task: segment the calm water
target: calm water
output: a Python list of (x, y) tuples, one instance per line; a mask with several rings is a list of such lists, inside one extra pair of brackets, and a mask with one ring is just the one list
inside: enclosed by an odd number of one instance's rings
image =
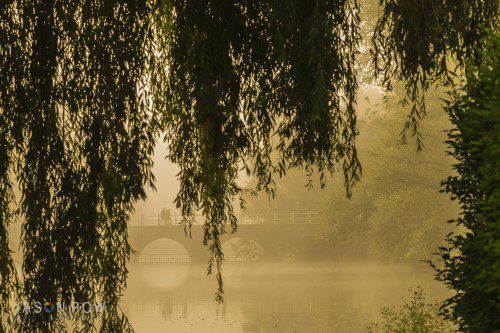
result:
[(123, 299), (123, 307), (137, 332), (337, 332), (365, 332), (370, 322), (377, 320), (380, 306), (399, 304), (401, 297), (408, 297), (408, 288), (421, 285), (431, 299), (441, 299), (448, 295), (444, 287), (433, 280), (431, 270), (424, 265), (416, 267), (398, 266), (384, 266), (372, 264), (260, 264), (224, 263), (225, 302), (218, 306), (213, 300), (216, 286), (214, 277), (206, 277), (205, 266), (185, 264), (140, 264), (131, 267), (128, 290)]

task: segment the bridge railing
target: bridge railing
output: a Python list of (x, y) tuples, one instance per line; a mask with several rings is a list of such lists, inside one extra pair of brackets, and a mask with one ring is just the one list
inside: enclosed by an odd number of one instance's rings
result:
[[(251, 214), (243, 214), (237, 215), (238, 223), (240, 224), (316, 224), (321, 222), (319, 213), (314, 212), (300, 213), (290, 212), (292, 213), (273, 213)], [(129, 223), (132, 226), (151, 226), (174, 225), (179, 225), (182, 220), (182, 216), (179, 214), (171, 214), (169, 218), (163, 218), (159, 215), (152, 215), (144, 215), (134, 216)], [(200, 225), (204, 224), (205, 220), (202, 216), (195, 216), (193, 224), (196, 225)]]

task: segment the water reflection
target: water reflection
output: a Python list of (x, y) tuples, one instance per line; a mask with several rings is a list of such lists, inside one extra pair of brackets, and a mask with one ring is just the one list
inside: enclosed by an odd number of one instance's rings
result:
[(365, 332), (368, 324), (378, 318), (378, 311), (381, 306), (397, 304), (411, 286), (421, 285), (433, 299), (447, 296), (446, 290), (432, 279), (432, 271), (427, 267), (383, 266), (372, 264), (248, 264), (226, 263), (224, 274), (226, 296), (224, 304), (218, 305), (212, 300), (216, 289), (214, 277), (206, 277), (205, 266), (184, 264), (140, 265), (132, 267), (128, 290), (123, 301), (123, 306), (137, 332)]

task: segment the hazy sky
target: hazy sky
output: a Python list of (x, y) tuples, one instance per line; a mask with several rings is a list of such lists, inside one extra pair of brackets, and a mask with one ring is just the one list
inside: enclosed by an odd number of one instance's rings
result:
[(172, 213), (175, 209), (174, 199), (179, 189), (179, 183), (176, 176), (179, 171), (178, 167), (165, 158), (167, 151), (166, 145), (161, 139), (157, 145), (154, 152), (154, 163), (153, 172), (156, 178), (156, 192), (151, 189), (147, 189), (147, 199), (143, 202), (141, 201), (136, 204), (136, 217), (142, 214), (147, 215), (156, 215), (164, 208), (171, 209)]

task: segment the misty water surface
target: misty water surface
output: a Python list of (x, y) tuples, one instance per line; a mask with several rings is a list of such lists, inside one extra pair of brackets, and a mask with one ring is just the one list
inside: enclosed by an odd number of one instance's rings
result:
[(218, 306), (213, 300), (216, 286), (214, 277), (206, 277), (205, 265), (179, 264), (138, 264), (131, 267), (128, 290), (123, 300), (123, 307), (137, 332), (328, 332), (364, 332), (371, 321), (377, 320), (380, 307), (399, 304), (401, 297), (408, 297), (408, 288), (420, 285), (425, 289), (430, 299), (441, 299), (448, 295), (444, 287), (433, 280), (432, 270), (424, 264), (414, 267), (363, 263), (224, 263), (225, 302)]

